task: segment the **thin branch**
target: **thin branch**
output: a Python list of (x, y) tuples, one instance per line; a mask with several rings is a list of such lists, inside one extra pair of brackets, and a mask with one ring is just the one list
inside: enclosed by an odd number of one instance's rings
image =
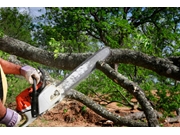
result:
[(94, 100), (97, 102), (102, 105), (100, 102), (105, 102), (106, 104), (104, 105), (112, 104), (110, 103), (116, 102), (127, 106), (129, 104), (126, 104), (117, 100), (113, 100), (109, 101), (102, 98), (103, 96), (104, 95), (99, 95), (94, 91), (96, 90), (91, 89), (91, 90), (100, 100), (101, 101), (97, 100)]
[(134, 108), (134, 104), (128, 101), (128, 99), (122, 94), (120, 90), (117, 89), (117, 90), (124, 99), (128, 104), (131, 108)]
[[(148, 16), (143, 16), (143, 14), (140, 14), (139, 18), (138, 16), (138, 20), (141, 20), (139, 21), (135, 21), (131, 23), (136, 27), (138, 27), (140, 25), (150, 21), (153, 20), (153, 19), (155, 16), (156, 15), (162, 11), (166, 9), (167, 8), (161, 7), (159, 8), (155, 8), (154, 12), (150, 15)], [(145, 18), (142, 18), (143, 17)]]

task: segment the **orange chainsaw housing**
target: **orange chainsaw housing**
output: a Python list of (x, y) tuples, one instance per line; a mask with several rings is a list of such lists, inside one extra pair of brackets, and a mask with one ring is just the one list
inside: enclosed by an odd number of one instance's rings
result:
[[(16, 105), (17, 103), (16, 107), (16, 111), (19, 112), (23, 112), (27, 111), (28, 107), (29, 109), (31, 105), (31, 95), (30, 95), (33, 91), (33, 87), (30, 87), (24, 90), (17, 96), (16, 97)], [(41, 82), (36, 85), (36, 90), (37, 90), (41, 87), (42, 83)]]

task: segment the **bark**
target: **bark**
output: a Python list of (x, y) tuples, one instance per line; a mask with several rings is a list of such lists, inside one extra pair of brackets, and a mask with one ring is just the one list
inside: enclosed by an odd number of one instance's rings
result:
[(99, 115), (109, 120), (113, 121), (114, 124), (121, 126), (139, 127), (147, 127), (147, 124), (143, 122), (136, 121), (131, 119), (122, 117), (116, 114), (114, 114), (105, 109), (104, 107), (98, 104), (94, 101), (88, 97), (81, 93), (75, 90), (72, 90), (68, 92), (68, 95), (69, 97), (74, 99), (82, 103), (88, 107)]
[(159, 126), (158, 119), (157, 121), (157, 116), (154, 109), (152, 107), (150, 103), (147, 99), (144, 93), (140, 87), (138, 85), (131, 81), (130, 80), (114, 70), (109, 65), (104, 62), (97, 62), (97, 65), (98, 69), (99, 69), (113, 81), (118, 84), (124, 88), (134, 96), (138, 101), (144, 111), (144, 112), (146, 116), (147, 121), (148, 119), (148, 125), (154, 127)]
[(174, 62), (167, 58), (167, 59), (151, 56), (148, 55), (141, 52), (137, 52), (132, 50), (126, 49), (114, 49), (113, 48), (112, 53), (107, 62), (110, 62), (115, 63), (113, 62), (119, 63), (132, 64), (136, 66), (143, 67), (147, 69), (151, 70), (162, 76), (169, 77), (167, 78), (172, 78), (176, 80), (180, 80), (180, 67), (177, 66)]
[[(46, 51), (39, 48), (34, 47), (24, 42), (11, 38), (7, 36), (2, 37), (4, 38), (0, 38), (0, 50), (4, 51), (8, 53), (13, 54), (20, 57), (49, 66), (54, 67), (65, 70), (72, 70), (75, 68), (93, 53), (80, 53), (82, 54), (74, 53), (69, 54), (67, 53), (60, 53), (58, 57), (55, 60), (54, 56), (55, 55), (51, 52)], [(180, 81), (180, 70), (178, 65), (169, 59), (165, 59), (152, 56), (149, 56), (143, 53), (134, 51), (133, 50), (123, 49), (111, 49), (112, 53), (111, 54), (107, 59), (106, 62), (110, 64), (117, 63), (134, 64), (132, 65), (143, 67), (145, 68), (153, 71), (160, 75)]]
[(2, 37), (4, 38), (0, 38), (0, 50), (23, 58), (29, 60), (42, 64), (47, 66), (54, 67), (65, 70), (72, 70), (82, 63), (85, 59), (91, 55), (92, 55), (92, 53), (86, 54), (86, 53), (79, 56), (79, 54), (78, 53), (68, 54), (59, 54), (59, 57), (55, 59), (54, 56), (53, 52), (49, 52), (45, 50), (38, 48), (37, 48), (26, 43), (15, 39), (7, 36)]
[(179, 123), (180, 121), (180, 116), (178, 116), (171, 118), (167, 118), (165, 121), (165, 122), (170, 123)]
[[(135, 120), (139, 120), (145, 118), (145, 116), (144, 112), (140, 111), (142, 112), (137, 112), (124, 116), (126, 118)], [(158, 118), (162, 118), (163, 115), (161, 113), (157, 112), (156, 113), (156, 114)]]

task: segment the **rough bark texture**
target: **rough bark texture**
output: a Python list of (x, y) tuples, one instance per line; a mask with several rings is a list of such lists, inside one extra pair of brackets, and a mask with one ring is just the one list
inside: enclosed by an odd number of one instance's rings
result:
[(126, 49), (113, 49), (112, 52), (112, 56), (109, 57), (109, 61), (107, 62), (110, 62), (115, 63), (113, 62), (119, 63), (132, 64), (138, 66), (143, 67), (147, 69), (151, 70), (162, 76), (164, 76), (175, 79), (176, 80), (180, 80), (180, 67), (176, 66), (178, 65), (172, 61), (170, 60), (172, 59), (165, 59), (152, 56), (150, 56), (141, 52), (138, 52)]
[(179, 123), (180, 121), (180, 116), (178, 116), (171, 118), (167, 118), (165, 121), (168, 123), (177, 123), (175, 122)]
[[(8, 53), (16, 55), (20, 57), (40, 63), (49, 66), (59, 68), (59, 69), (72, 70), (75, 68), (87, 58), (91, 55), (93, 54), (91, 53), (85, 53), (79, 54), (73, 53), (69, 54), (67, 53), (59, 54), (59, 55), (55, 60), (52, 52), (48, 52), (39, 48), (34, 47), (24, 42), (11, 38), (7, 36), (2, 37), (4, 38), (0, 38), (0, 50), (4, 51)], [(178, 65), (174, 61), (170, 61), (173, 59), (165, 59), (152, 56), (149, 56), (143, 53), (130, 50), (126, 49), (111, 49), (112, 53), (111, 54), (106, 61), (106, 62), (110, 64), (115, 63), (120, 63), (131, 64), (145, 68), (153, 71), (160, 75), (175, 79), (180, 81), (180, 69)]]
[[(136, 112), (125, 116), (124, 117), (128, 119), (139, 120), (145, 118), (145, 116), (144, 112)], [(163, 116), (161, 113), (157, 112), (156, 113), (158, 117), (158, 118), (162, 118)]]
[(72, 70), (82, 63), (84, 60), (92, 54), (82, 54), (80, 55), (75, 53), (69, 54), (59, 54), (59, 55), (55, 60), (54, 55), (52, 52), (49, 52), (39, 48), (37, 48), (26, 43), (9, 37), (7, 36), (2, 37), (4, 38), (0, 38), (0, 50), (4, 51), (11, 54), (33, 61), (38, 63), (43, 64), (47, 66), (54, 67), (65, 70)]
[(121, 126), (139, 127), (147, 127), (147, 124), (142, 122), (137, 121), (130, 119), (121, 117), (118, 115), (112, 113), (108, 111), (103, 107), (92, 100), (90, 98), (79, 92), (74, 90), (71, 90), (68, 94), (68, 96), (82, 103), (98, 114), (103, 117), (109, 120), (113, 121), (114, 124)]
[(99, 69), (116, 83), (118, 84), (127, 90), (133, 95), (134, 95), (136, 99), (137, 99), (141, 106), (144, 111), (145, 114), (148, 121), (148, 125), (151, 126), (159, 126), (158, 119), (157, 121), (157, 116), (149, 101), (147, 99), (144, 93), (140, 87), (136, 84), (133, 82), (129, 80), (125, 77), (119, 73), (117, 72), (107, 64), (104, 62), (97, 62), (97, 65), (98, 69)]

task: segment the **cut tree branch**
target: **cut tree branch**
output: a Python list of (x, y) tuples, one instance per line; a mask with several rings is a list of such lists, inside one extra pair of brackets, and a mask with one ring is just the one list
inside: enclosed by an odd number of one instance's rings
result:
[(75, 90), (72, 90), (67, 93), (69, 97), (78, 101), (82, 103), (98, 114), (103, 117), (109, 120), (113, 121), (114, 124), (121, 126), (139, 127), (147, 127), (147, 124), (142, 122), (137, 121), (126, 118), (124, 118), (116, 114), (114, 114), (108, 111), (102, 106), (98, 104), (92, 100), (88, 97), (81, 93)]

